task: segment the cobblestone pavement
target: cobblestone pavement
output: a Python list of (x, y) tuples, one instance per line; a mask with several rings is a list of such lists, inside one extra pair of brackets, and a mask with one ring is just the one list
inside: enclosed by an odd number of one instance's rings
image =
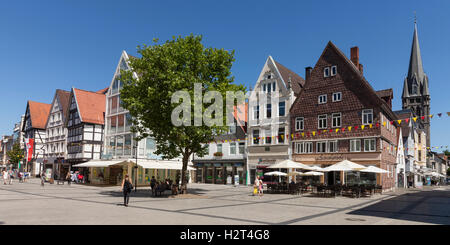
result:
[(67, 185), (46, 184), (42, 188), (38, 179), (32, 179), (25, 183), (16, 183), (0, 186), (0, 224), (53, 224), (174, 224), (181, 225), (210, 224), (214, 225), (277, 224), (287, 225), (294, 224), (327, 224), (336, 225), (347, 224), (351, 225), (370, 224), (450, 224), (450, 187), (426, 187), (422, 190), (400, 190), (370, 197), (358, 198), (341, 197), (331, 198), (316, 197), (308, 195), (266, 194), (261, 198), (251, 195), (252, 187), (242, 186), (237, 187), (220, 185), (198, 184), (190, 184), (189, 188), (192, 198), (151, 197), (149, 188), (139, 188), (137, 193), (132, 193), (128, 208), (122, 205), (123, 197), (118, 187), (99, 187), (73, 184)]

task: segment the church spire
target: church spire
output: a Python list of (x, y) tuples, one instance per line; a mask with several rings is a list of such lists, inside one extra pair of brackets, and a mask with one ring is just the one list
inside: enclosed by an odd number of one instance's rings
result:
[(423, 69), (421, 55), (419, 44), (417, 29), (417, 24), (415, 19), (414, 27), (414, 31), (410, 59), (408, 73), (408, 78), (412, 80), (415, 76), (416, 77), (416, 81), (419, 83), (423, 82), (423, 79), (425, 75)]

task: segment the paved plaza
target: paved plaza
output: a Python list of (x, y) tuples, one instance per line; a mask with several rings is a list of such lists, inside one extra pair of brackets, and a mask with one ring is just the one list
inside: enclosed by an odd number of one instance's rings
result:
[(402, 190), (357, 199), (346, 197), (326, 198), (307, 195), (266, 194), (261, 198), (251, 195), (252, 187), (242, 186), (237, 187), (220, 185), (198, 184), (190, 184), (189, 188), (192, 198), (151, 197), (149, 188), (139, 188), (137, 193), (132, 192), (129, 207), (122, 206), (123, 197), (118, 187), (101, 187), (72, 184), (71, 186), (46, 183), (42, 188), (38, 179), (32, 179), (25, 183), (16, 183), (0, 186), (0, 224), (12, 225), (21, 224), (43, 224), (47, 225), (70, 224), (101, 224), (105, 225), (122, 224), (209, 225), (262, 225), (266, 224), (281, 225), (299, 225), (318, 224), (333, 225), (346, 224), (350, 225), (373, 224), (450, 224), (450, 187), (426, 187), (422, 190)]

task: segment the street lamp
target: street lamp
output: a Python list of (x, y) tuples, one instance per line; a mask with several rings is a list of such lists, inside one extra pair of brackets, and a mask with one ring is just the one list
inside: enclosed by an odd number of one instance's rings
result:
[(136, 145), (133, 146), (133, 147), (135, 150), (135, 158), (136, 160), (134, 168), (135, 168), (135, 182), (134, 180), (135, 184), (134, 186), (135, 188), (135, 192), (137, 192), (137, 177), (138, 167), (137, 163), (138, 155), (138, 147), (137, 142), (136, 140)]

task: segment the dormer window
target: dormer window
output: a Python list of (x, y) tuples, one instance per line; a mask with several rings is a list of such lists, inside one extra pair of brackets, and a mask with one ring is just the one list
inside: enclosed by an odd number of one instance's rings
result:
[(267, 76), (267, 79), (271, 79), (272, 77), (271, 73), (270, 75), (269, 73)]
[(324, 77), (329, 77), (330, 75), (330, 68), (329, 67), (325, 67), (324, 70)]
[(331, 69), (331, 76), (335, 76), (337, 73), (337, 66), (332, 66)]

